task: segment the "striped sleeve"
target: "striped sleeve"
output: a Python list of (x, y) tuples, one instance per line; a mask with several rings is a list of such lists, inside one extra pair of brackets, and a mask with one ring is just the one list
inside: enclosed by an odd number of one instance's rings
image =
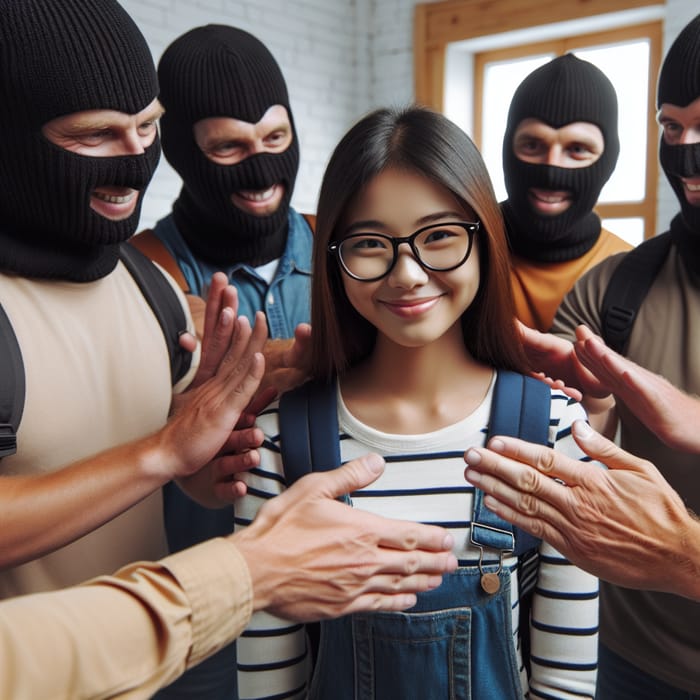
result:
[[(598, 579), (571, 564), (551, 546), (542, 542), (537, 580), (533, 597), (530, 627), (531, 659), (530, 698), (570, 700), (594, 697), (597, 671), (598, 597)], [(586, 418), (582, 407), (559, 392), (553, 392), (550, 432), (550, 441), (555, 449), (571, 457), (590, 463), (589, 469), (601, 468), (587, 457), (576, 444), (571, 434), (571, 425), (575, 419)]]

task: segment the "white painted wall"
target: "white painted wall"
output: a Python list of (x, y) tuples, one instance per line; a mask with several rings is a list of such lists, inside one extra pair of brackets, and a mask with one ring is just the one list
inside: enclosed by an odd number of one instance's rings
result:
[[(241, 27), (258, 36), (277, 58), (287, 81), (301, 148), (301, 163), (293, 200), (294, 206), (303, 211), (315, 211), (317, 192), (325, 165), (335, 144), (348, 127), (362, 115), (376, 106), (404, 104), (413, 100), (413, 14), (416, 0), (119, 0), (143, 30), (157, 60), (169, 42), (192, 27), (208, 23), (223, 23)], [(146, 197), (141, 225), (151, 225), (168, 210), (179, 189), (179, 180), (166, 163), (162, 162)], [(699, 11), (697, 0), (666, 0), (664, 52), (681, 28)], [(661, 176), (659, 201), (659, 227), (663, 230), (678, 207), (676, 198)]]

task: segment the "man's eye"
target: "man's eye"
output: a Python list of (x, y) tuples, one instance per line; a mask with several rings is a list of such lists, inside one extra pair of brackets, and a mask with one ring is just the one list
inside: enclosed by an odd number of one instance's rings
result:
[(109, 129), (97, 130), (99, 131), (86, 132), (78, 136), (77, 140), (88, 145), (98, 143), (109, 137), (111, 133)]

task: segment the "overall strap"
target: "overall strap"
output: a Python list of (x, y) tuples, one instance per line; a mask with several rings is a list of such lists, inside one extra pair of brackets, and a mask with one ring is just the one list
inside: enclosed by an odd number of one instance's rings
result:
[[(551, 405), (551, 390), (545, 383), (534, 378), (507, 371), (498, 371), (494, 391), (487, 439), (495, 435), (513, 436), (538, 444), (547, 445)], [(475, 489), (474, 509), (472, 516), (471, 542), (478, 546), (502, 551), (513, 552), (518, 556), (538, 545), (538, 539), (506, 522), (486, 507), (483, 502), (484, 494), (480, 489)]]
[(0, 306), (0, 459), (16, 453), (17, 449), (17, 441), (16, 436), (23, 411), (25, 396), (25, 372), (20, 348), (10, 321), (1, 304)]
[(620, 353), (624, 353), (639, 309), (660, 269), (667, 257), (671, 246), (671, 233), (667, 232), (647, 240), (626, 254), (613, 273), (604, 294), (601, 310), (601, 324), (602, 336), (608, 346)]
[(336, 468), (341, 465), (335, 382), (327, 383), (308, 382), (282, 395), (279, 408), (280, 440), (280, 447), (287, 483), (290, 485), (310, 471), (324, 471)]
[(191, 354), (180, 347), (179, 340), (181, 333), (187, 330), (187, 319), (179, 299), (174, 289), (158, 268), (141, 252), (126, 242), (120, 246), (120, 258), (134, 279), (161, 326), (169, 354), (172, 382), (174, 386), (189, 370), (192, 358)]

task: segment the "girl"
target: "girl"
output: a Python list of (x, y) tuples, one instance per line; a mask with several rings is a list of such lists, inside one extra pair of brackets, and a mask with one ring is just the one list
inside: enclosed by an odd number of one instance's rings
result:
[[(503, 224), (486, 169), (476, 147), (462, 131), (443, 116), (415, 106), (404, 110), (379, 110), (362, 119), (339, 143), (328, 165), (319, 198), (312, 293), (312, 363), (314, 379), (337, 382), (337, 402), (342, 462), (372, 450), (384, 455), (389, 465), (379, 481), (352, 495), (353, 506), (393, 517), (440, 524), (452, 531), (460, 567), (435, 590), (420, 596), (418, 607), (403, 613), (357, 614), (322, 624), (321, 643), (312, 681), (307, 685), (310, 662), (303, 629), (269, 616), (256, 616), (238, 646), (240, 698), (309, 696), (313, 698), (446, 699), (575, 698), (594, 696), (597, 634), (597, 580), (573, 566), (542, 542), (529, 629), (519, 629), (518, 558), (509, 553), (481, 550), (469, 541), (475, 489), (464, 480), (464, 450), (484, 443), (497, 370), (528, 371), (515, 326)], [(266, 436), (259, 468), (245, 475), (249, 493), (236, 506), (237, 528), (250, 522), (262, 502), (284, 488), (284, 470), (280, 460), (278, 412), (274, 406), (258, 420)], [(582, 408), (559, 391), (551, 391), (549, 441), (558, 451), (584, 458), (569, 434), (572, 421), (584, 416)], [(529, 641), (531, 674), (525, 672), (520, 641)], [(483, 586), (482, 572), (498, 573), (495, 586)]]

